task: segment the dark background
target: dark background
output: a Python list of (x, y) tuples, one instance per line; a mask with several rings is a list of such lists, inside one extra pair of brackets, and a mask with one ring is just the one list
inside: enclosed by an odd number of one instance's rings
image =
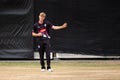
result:
[(69, 27), (63, 30), (55, 31), (51, 31), (52, 39), (51, 38), (52, 47), (52, 51), (72, 53), (87, 54), (95, 55), (112, 56), (119, 56), (120, 54), (120, 11), (120, 6), (118, 1), (116, 0), (51, 0), (47, 1), (43, 0), (34, 0), (34, 19), (35, 23), (38, 19), (38, 16), (39, 12), (43, 11), (47, 13), (47, 19), (51, 21), (54, 25), (60, 25), (67, 21)]
[(34, 54), (33, 53), (33, 48), (35, 52), (36, 50), (36, 40), (31, 35), (33, 24), (38, 21), (38, 16), (41, 11), (44, 11), (47, 15), (47, 19), (52, 23), (55, 25), (61, 25), (65, 22), (69, 23), (68, 24), (68, 28), (61, 30), (56, 31), (50, 30), (51, 35), (51, 46), (52, 46), (51, 50), (57, 52), (65, 53), (86, 54), (92, 55), (113, 56), (120, 56), (120, 8), (119, 1), (115, 0), (17, 0), (13, 1), (9, 0), (0, 0), (0, 59), (8, 58), (13, 59), (33, 59)]
[(13, 0), (15, 1), (7, 0), (0, 0), (0, 59), (33, 59), (33, 44), (32, 42), (33, 40), (31, 35), (33, 23), (33, 0)]

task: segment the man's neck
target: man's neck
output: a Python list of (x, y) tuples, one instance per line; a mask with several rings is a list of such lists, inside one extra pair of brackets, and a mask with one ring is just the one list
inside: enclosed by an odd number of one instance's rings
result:
[(39, 19), (39, 23), (42, 24), (43, 24), (44, 21), (40, 21)]

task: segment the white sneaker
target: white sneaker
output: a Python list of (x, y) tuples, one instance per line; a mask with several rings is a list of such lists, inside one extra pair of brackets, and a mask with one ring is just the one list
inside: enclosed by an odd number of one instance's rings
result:
[(41, 69), (41, 72), (45, 72), (45, 69)]
[(53, 72), (53, 70), (51, 69), (46, 70), (49, 72)]

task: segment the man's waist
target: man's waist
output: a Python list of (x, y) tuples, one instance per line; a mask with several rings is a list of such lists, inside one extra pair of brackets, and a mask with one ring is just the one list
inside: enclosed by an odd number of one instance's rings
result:
[(47, 40), (51, 38), (46, 37), (37, 37), (39, 41), (40, 40)]

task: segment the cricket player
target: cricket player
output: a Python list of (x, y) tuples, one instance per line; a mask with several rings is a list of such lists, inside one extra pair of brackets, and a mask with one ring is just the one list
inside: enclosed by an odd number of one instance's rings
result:
[[(46, 20), (46, 13), (45, 12), (41, 12), (39, 15), (39, 21), (34, 24), (32, 31), (32, 36), (36, 37), (37, 39), (38, 37), (38, 49), (40, 57), (41, 71), (43, 72), (47, 70), (47, 71), (52, 72), (53, 71), (51, 67), (50, 54), (50, 36), (49, 31), (50, 29), (57, 30), (63, 29), (67, 27), (67, 23), (64, 23), (64, 24), (60, 26), (56, 26), (54, 25), (50, 22)], [(47, 66), (45, 66), (44, 57), (44, 51), (46, 54)]]

